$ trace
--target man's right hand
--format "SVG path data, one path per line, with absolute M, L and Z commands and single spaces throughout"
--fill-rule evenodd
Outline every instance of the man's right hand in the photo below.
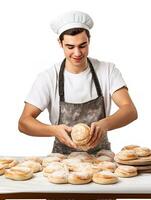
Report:
M 76 148 L 76 146 L 73 142 L 69 136 L 70 132 L 71 134 L 72 128 L 64 124 L 60 124 L 62 125 L 51 125 L 52 133 L 53 131 L 55 138 L 56 136 L 58 140 L 62 143 L 72 148 Z

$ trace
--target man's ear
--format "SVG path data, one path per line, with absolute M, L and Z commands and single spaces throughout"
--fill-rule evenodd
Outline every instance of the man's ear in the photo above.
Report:
M 58 42 L 61 48 L 62 47 L 63 47 L 61 40 L 58 38 Z

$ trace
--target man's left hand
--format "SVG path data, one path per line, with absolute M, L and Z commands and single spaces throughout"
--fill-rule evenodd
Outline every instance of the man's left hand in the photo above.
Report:
M 106 135 L 107 131 L 107 128 L 106 130 L 104 120 L 99 120 L 101 121 L 97 121 L 92 123 L 90 129 L 91 127 L 90 132 L 91 136 L 92 135 L 90 140 L 88 144 L 91 150 L 92 147 L 93 148 L 99 144 L 105 133 Z

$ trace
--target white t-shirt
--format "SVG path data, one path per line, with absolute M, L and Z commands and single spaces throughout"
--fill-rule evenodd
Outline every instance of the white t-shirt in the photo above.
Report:
M 60 63 L 55 64 L 45 71 L 39 74 L 32 87 L 25 101 L 37 107 L 42 111 L 47 108 L 48 109 L 50 122 L 57 125 L 59 116 L 59 104 L 58 83 L 59 79 L 58 78 L 61 62 Z M 89 67 L 84 71 L 77 74 L 72 73 L 64 69 L 64 86 L 65 102 L 72 103 L 83 103 L 96 98 L 97 94 L 96 88 L 93 81 L 91 72 Z M 111 97 L 114 92 L 120 88 L 127 85 L 126 84 L 120 72 L 113 63 L 101 62 L 95 59 L 90 58 L 90 62 L 91 61 L 98 78 L 104 99 L 106 115 L 108 116 L 110 114 L 111 104 Z

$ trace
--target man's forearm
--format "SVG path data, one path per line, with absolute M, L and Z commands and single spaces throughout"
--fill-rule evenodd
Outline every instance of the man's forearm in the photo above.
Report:
M 107 131 L 110 130 L 116 129 L 124 126 L 127 125 L 133 121 L 137 119 L 137 112 L 134 106 L 132 105 L 133 106 L 127 105 L 123 105 L 122 107 L 118 109 L 115 113 L 110 116 L 107 117 L 102 120 L 100 120 L 100 121 L 104 127 Z
M 53 136 L 57 137 L 60 142 L 72 148 L 76 148 L 76 146 L 71 139 L 68 134 L 69 133 L 71 132 L 71 127 L 64 125 L 66 124 L 54 125 L 48 125 L 41 122 L 31 116 L 27 116 L 29 117 L 21 117 L 19 121 L 19 130 L 24 133 L 31 136 L 37 136 L 48 137 Z
M 35 136 L 39 136 L 48 137 L 53 136 L 55 135 L 55 131 L 54 126 L 46 124 L 45 124 L 30 116 L 26 117 L 22 118 L 24 119 L 21 118 L 19 121 L 19 125 L 18 123 L 19 132 L 20 131 L 28 135 Z

